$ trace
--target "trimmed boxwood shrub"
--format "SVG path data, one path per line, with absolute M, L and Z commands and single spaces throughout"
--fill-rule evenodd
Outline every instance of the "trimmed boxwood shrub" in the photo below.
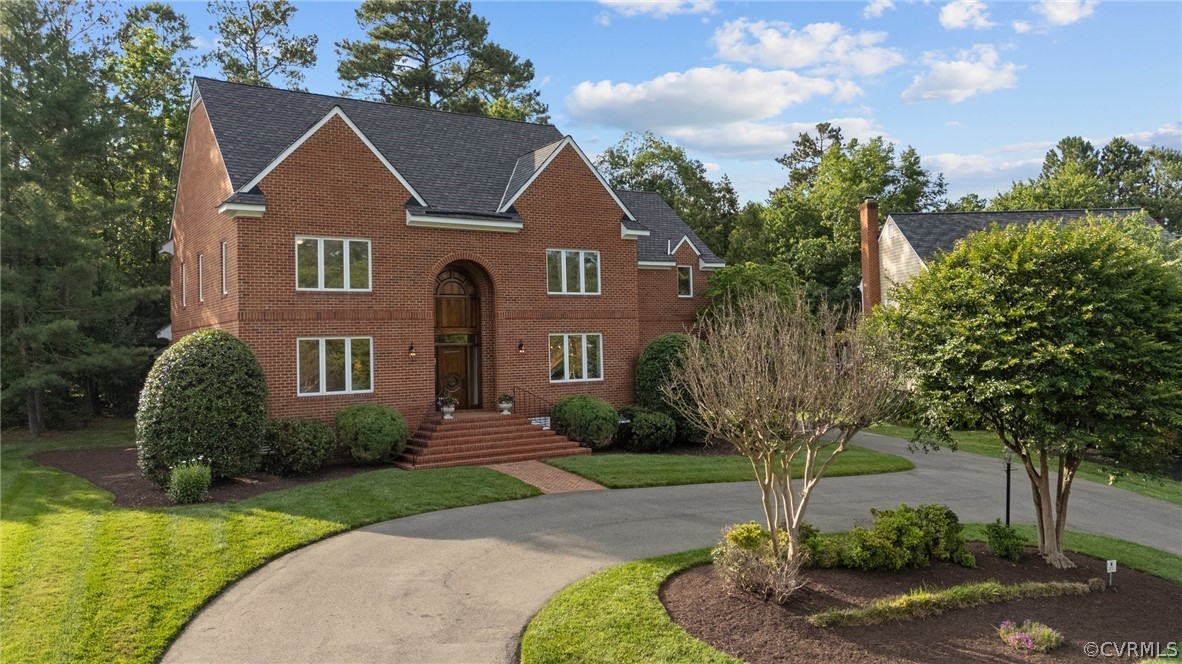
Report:
M 994 555 L 1013 561 L 1017 561 L 1021 559 L 1025 551 L 1025 546 L 1023 538 L 1013 526 L 1006 524 L 1002 524 L 999 518 L 993 523 L 985 525 L 985 532 L 988 548 Z
M 202 457 L 209 463 L 213 478 L 229 477 L 253 472 L 259 467 L 261 442 L 266 422 L 266 382 L 261 368 L 251 349 L 228 332 L 206 330 L 189 334 L 165 350 L 150 370 L 143 389 L 136 418 L 136 432 L 139 468 L 146 478 L 162 486 L 168 484 L 170 469 L 184 461 Z
M 318 420 L 293 418 L 272 420 L 267 423 L 264 440 L 267 450 L 262 465 L 267 472 L 280 475 L 306 474 L 318 470 L 332 454 L 336 446 L 336 439 L 332 427 L 326 423 Z
M 199 462 L 189 462 L 178 465 L 171 470 L 167 493 L 169 500 L 175 504 L 183 504 L 201 502 L 208 498 L 208 491 L 212 481 L 210 466 Z
M 846 535 L 819 535 L 811 526 L 807 534 L 802 530 L 801 539 L 803 547 L 809 554 L 809 564 L 816 567 L 840 567 L 868 570 L 898 570 L 906 567 L 925 566 L 933 560 L 948 561 L 970 568 L 977 566 L 974 557 L 967 549 L 958 518 L 947 506 L 940 504 L 928 504 L 913 509 L 904 504 L 893 510 L 871 510 L 875 520 L 871 529 L 855 528 Z
M 405 419 L 396 409 L 380 404 L 357 404 L 344 407 L 338 412 L 335 422 L 337 430 L 338 442 L 348 448 L 355 460 L 363 462 L 379 462 L 402 452 L 406 445 L 409 435 L 409 430 Z
M 669 447 L 675 439 L 676 433 L 675 420 L 665 413 L 635 407 L 622 415 L 631 422 L 620 425 L 621 433 L 618 437 L 626 449 L 636 452 L 659 452 Z
M 670 404 L 663 393 L 664 386 L 669 384 L 681 367 L 680 355 L 691 342 L 691 337 L 681 333 L 670 333 L 658 337 L 649 343 L 638 358 L 635 369 L 635 386 L 638 406 L 650 410 L 661 412 L 672 418 L 676 427 L 676 439 L 690 441 L 701 441 L 704 435 L 695 427 Z
M 619 414 L 608 402 L 598 397 L 583 395 L 564 397 L 553 406 L 551 414 L 551 423 L 554 430 L 561 435 L 594 449 L 608 446 L 616 433 L 619 423 Z

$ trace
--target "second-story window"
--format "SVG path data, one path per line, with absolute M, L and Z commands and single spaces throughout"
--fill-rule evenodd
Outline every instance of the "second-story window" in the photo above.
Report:
M 199 302 L 204 303 L 204 294 L 203 285 L 204 281 L 203 268 L 203 254 L 198 254 L 198 292 Z
M 548 249 L 547 254 L 547 293 L 552 294 L 600 294 L 600 256 L 598 251 L 580 250 Z
M 322 238 L 297 236 L 295 240 L 296 262 L 296 290 L 339 290 L 369 291 L 371 282 L 370 240 L 339 238 Z
M 693 289 L 692 266 L 688 266 L 678 265 L 677 270 L 678 296 L 684 298 L 688 298 L 693 296 Z

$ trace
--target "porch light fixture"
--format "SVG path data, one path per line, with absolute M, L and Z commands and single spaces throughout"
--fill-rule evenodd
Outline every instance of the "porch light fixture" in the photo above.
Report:
M 408 356 L 412 358 L 416 357 L 416 352 L 415 348 L 413 344 L 411 344 L 408 349 Z
M 525 353 L 525 349 L 523 341 L 519 341 L 518 348 L 517 346 L 517 351 L 520 355 Z

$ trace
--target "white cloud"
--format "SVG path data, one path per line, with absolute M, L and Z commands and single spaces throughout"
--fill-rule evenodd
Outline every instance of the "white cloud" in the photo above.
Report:
M 1044 16 L 1051 25 L 1068 25 L 1076 22 L 1093 14 L 1100 0 L 1041 0 L 1032 10 Z
M 994 175 L 1000 173 L 1017 171 L 1042 164 L 1043 160 L 1042 156 L 1020 159 L 1002 159 L 995 155 L 975 154 L 942 153 L 933 155 L 922 156 L 922 162 L 924 166 L 943 173 L 948 178 L 962 177 L 974 175 Z
M 1026 33 L 1031 31 L 1032 27 L 1030 23 L 1026 21 L 1018 20 L 1014 20 L 1011 25 L 1014 31 L 1020 34 Z
M 996 25 L 989 20 L 986 4 L 980 0 L 955 0 L 941 8 L 939 19 L 942 26 L 947 29 L 959 29 L 972 28 L 978 30 L 985 29 Z
M 601 12 L 594 19 L 596 23 L 602 26 L 609 26 L 611 22 L 611 14 L 607 12 Z
M 864 18 L 874 18 L 881 17 L 885 11 L 896 9 L 893 0 L 870 0 L 862 12 Z
M 625 16 L 631 16 L 648 15 L 662 19 L 672 15 L 683 14 L 713 13 L 716 9 L 713 0 L 599 0 L 600 4 L 608 7 Z
M 849 81 L 804 76 L 790 71 L 767 71 L 751 68 L 738 72 L 725 64 L 710 68 L 696 68 L 683 72 L 671 72 L 641 83 L 614 83 L 610 81 L 584 81 L 576 86 L 566 100 L 567 109 L 572 117 L 584 123 L 631 129 L 657 129 L 666 127 L 704 125 L 770 118 L 791 107 L 818 96 L 830 96 L 837 101 L 847 101 L 861 94 L 861 88 Z
M 961 122 L 954 120 L 950 120 L 945 123 L 946 126 L 953 128 L 959 128 L 963 126 Z
M 874 76 L 903 63 L 905 59 L 899 50 L 877 46 L 887 37 L 886 33 L 871 31 L 852 32 L 838 23 L 812 23 L 797 31 L 790 23 L 775 21 L 755 21 L 742 18 L 726 23 L 717 29 L 712 38 L 717 58 L 744 63 L 757 63 L 773 67 L 789 69 L 811 68 L 811 73 Z
M 738 121 L 719 125 L 690 126 L 665 128 L 662 133 L 687 149 L 701 152 L 719 158 L 762 160 L 773 159 L 791 150 L 794 142 L 801 133 L 814 131 L 817 122 L 790 122 L 786 123 Z M 824 121 L 841 128 L 844 137 L 865 140 L 886 134 L 872 119 L 856 118 L 833 118 Z
M 721 169 L 721 165 L 717 163 L 709 162 L 703 162 L 703 166 L 707 174 L 711 174 L 719 172 Z
M 1141 147 L 1158 146 L 1171 147 L 1175 149 L 1182 149 L 1182 122 L 1171 122 L 1155 130 L 1130 133 L 1121 135 L 1131 142 Z
M 986 93 L 1001 89 L 1017 87 L 1017 72 L 1024 67 L 1010 62 L 1002 63 L 995 47 L 987 44 L 977 44 L 968 50 L 960 52 L 956 60 L 941 60 L 939 53 L 926 52 L 924 59 L 929 68 L 925 73 L 915 77 L 911 85 L 901 94 L 902 101 L 911 102 L 943 99 L 953 103 L 958 103 L 978 94 Z

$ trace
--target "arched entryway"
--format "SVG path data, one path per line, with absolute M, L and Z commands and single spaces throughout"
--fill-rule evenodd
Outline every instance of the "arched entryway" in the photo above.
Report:
M 458 401 L 457 409 L 481 408 L 482 404 L 482 310 L 480 280 L 471 268 L 460 263 L 451 263 L 437 275 L 435 282 L 435 330 L 436 396 L 452 396 Z

